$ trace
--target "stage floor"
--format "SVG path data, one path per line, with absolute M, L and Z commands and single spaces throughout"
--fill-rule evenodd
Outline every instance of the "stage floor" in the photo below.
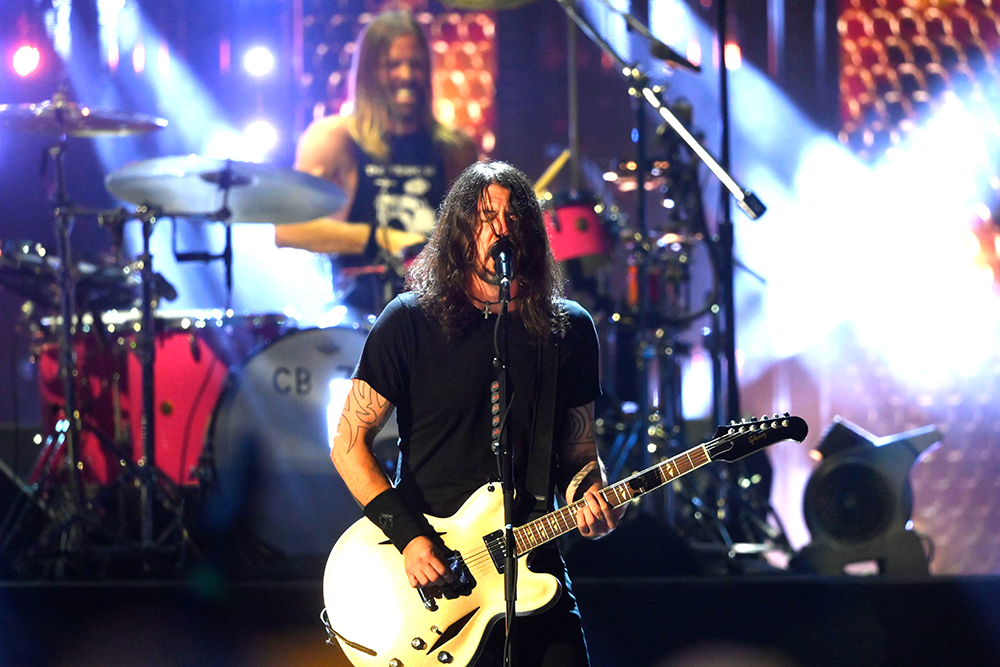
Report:
M 938 577 L 921 580 L 886 580 L 877 577 L 751 576 L 620 578 L 579 578 L 574 585 L 584 617 L 594 667 L 692 667 L 696 665 L 821 666 L 1000 665 L 1000 577 Z M 205 578 L 186 582 L 57 583 L 8 582 L 0 584 L 0 667 L 41 666 L 277 666 L 348 665 L 340 649 L 325 645 L 326 633 L 318 617 L 322 606 L 320 581 L 259 582 L 230 584 Z

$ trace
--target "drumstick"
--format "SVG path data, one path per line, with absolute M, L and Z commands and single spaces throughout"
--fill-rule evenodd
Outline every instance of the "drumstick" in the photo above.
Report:
M 534 185 L 534 191 L 537 197 L 542 197 L 545 192 L 548 185 L 555 177 L 566 163 L 570 156 L 570 150 L 567 148 L 562 152 L 540 177 Z

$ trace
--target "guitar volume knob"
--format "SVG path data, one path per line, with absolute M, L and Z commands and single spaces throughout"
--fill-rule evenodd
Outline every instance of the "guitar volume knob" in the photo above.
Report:
M 398 659 L 397 658 L 393 658 L 388 662 L 389 667 L 403 667 L 403 663 Z
M 437 656 L 438 662 L 445 664 L 449 664 L 454 660 L 451 654 L 445 651 L 441 651 Z
M 423 650 L 427 645 L 425 641 L 421 637 L 416 637 L 411 640 L 411 648 L 418 650 Z

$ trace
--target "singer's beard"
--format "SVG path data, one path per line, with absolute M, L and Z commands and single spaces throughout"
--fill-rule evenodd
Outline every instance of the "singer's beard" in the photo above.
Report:
M 499 286 L 501 282 L 500 276 L 494 271 L 484 266 L 481 266 L 475 271 L 478 278 L 487 284 L 495 286 Z

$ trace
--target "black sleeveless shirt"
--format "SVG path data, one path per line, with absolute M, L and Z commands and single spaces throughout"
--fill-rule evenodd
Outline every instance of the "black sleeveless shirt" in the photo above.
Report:
M 406 135 L 387 137 L 391 157 L 387 161 L 375 160 L 352 139 L 351 148 L 358 170 L 358 185 L 347 220 L 354 222 L 366 222 L 373 226 L 382 225 L 405 231 L 430 235 L 436 222 L 436 212 L 446 193 L 447 185 L 444 152 L 428 128 Z M 342 298 L 345 304 L 363 313 L 379 313 L 387 301 L 402 288 L 402 275 L 362 275 L 354 279 L 350 291 Z M 341 269 L 376 264 L 379 249 L 371 235 L 363 254 L 331 256 L 335 277 Z
M 434 226 L 436 211 L 446 193 L 445 163 L 443 150 L 434 140 L 430 130 L 425 129 L 406 135 L 388 137 L 390 157 L 388 162 L 374 160 L 352 140 L 354 154 L 358 167 L 358 185 L 348 219 L 352 221 L 386 225 L 397 229 L 429 235 Z

